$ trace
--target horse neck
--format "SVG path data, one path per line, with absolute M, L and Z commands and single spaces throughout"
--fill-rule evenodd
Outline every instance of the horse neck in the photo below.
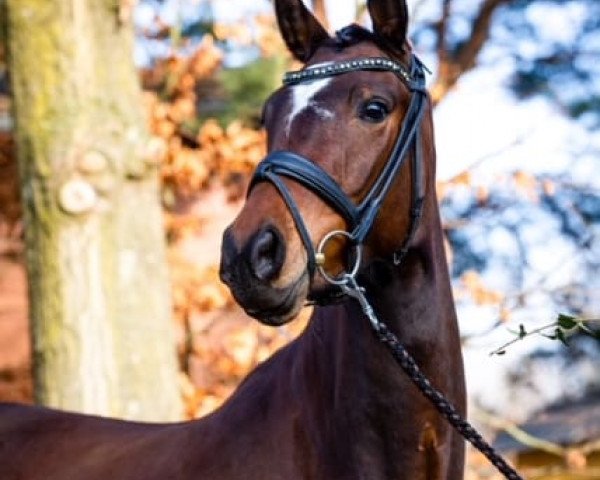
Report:
M 358 283 L 366 289 L 368 299 L 377 314 L 406 345 L 418 348 L 435 341 L 444 342 L 444 335 L 457 335 L 455 312 L 449 277 L 440 218 L 435 194 L 426 196 L 422 220 L 417 233 L 408 253 L 399 266 L 394 265 L 390 257 L 373 261 L 358 278 Z M 337 338 L 345 334 L 353 337 L 367 333 L 369 325 L 357 301 L 349 299 L 343 303 L 330 307 L 317 307 L 311 327 L 321 335 L 327 333 Z M 329 321 L 331 317 L 336 318 L 335 322 Z
M 448 274 L 436 198 L 431 194 L 415 243 L 401 266 L 396 266 L 389 260 L 374 263 L 360 279 L 360 283 L 367 288 L 367 296 L 380 320 L 386 323 L 414 357 L 426 375 L 461 408 L 462 399 L 462 362 L 454 308 Z M 323 383 L 315 388 L 315 409 L 346 411 L 357 419 L 361 406 L 378 412 L 384 425 L 391 425 L 397 417 L 404 416 L 401 421 L 406 425 L 406 409 L 414 408 L 413 400 L 421 405 L 421 412 L 426 409 L 418 392 L 408 385 L 408 380 L 384 346 L 377 340 L 357 301 L 350 299 L 341 304 L 317 308 L 303 339 L 306 354 L 303 361 L 311 375 L 308 381 Z M 412 400 L 407 404 L 407 388 Z M 328 390 L 329 396 L 322 394 Z M 323 405 L 328 402 L 336 405 Z
M 408 254 L 397 267 L 389 258 L 373 261 L 361 279 L 371 303 L 381 320 L 385 322 L 407 347 L 412 347 L 416 350 L 436 341 L 440 343 L 445 342 L 445 335 L 457 335 L 456 318 L 445 251 L 437 200 L 435 194 L 431 194 L 426 197 L 422 219 Z

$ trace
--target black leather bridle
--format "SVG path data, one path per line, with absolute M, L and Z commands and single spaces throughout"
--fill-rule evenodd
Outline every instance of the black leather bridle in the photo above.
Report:
M 394 263 L 399 264 L 406 253 L 418 227 L 425 193 L 420 125 L 427 103 L 424 66 L 416 56 L 412 54 L 408 70 L 401 64 L 388 58 L 380 57 L 361 58 L 328 64 L 323 66 L 308 67 L 302 70 L 286 73 L 283 80 L 285 85 L 292 85 L 357 71 L 385 71 L 395 73 L 413 94 L 410 103 L 390 156 L 368 193 L 356 206 L 329 174 L 309 159 L 291 151 L 276 151 L 267 155 L 258 166 L 250 182 L 248 193 L 260 182 L 271 182 L 286 203 L 308 255 L 307 266 L 310 280 L 312 279 L 317 265 L 314 246 L 295 200 L 281 177 L 286 177 L 299 183 L 313 192 L 341 215 L 347 221 L 349 232 L 348 237 L 353 244 L 361 245 L 370 231 L 380 208 L 409 151 L 413 148 L 412 178 L 411 223 L 406 237 L 400 249 L 394 253 Z
M 408 72 L 402 65 L 387 58 L 364 58 L 309 68 L 300 71 L 287 73 L 284 78 L 284 83 L 290 85 L 359 70 L 392 71 L 404 82 L 412 93 L 412 97 L 390 157 L 369 191 L 359 204 L 355 205 L 332 178 L 320 167 L 301 155 L 287 151 L 278 151 L 271 153 L 259 164 L 249 186 L 249 193 L 257 183 L 267 181 L 273 183 L 286 203 L 308 254 L 308 271 L 311 281 L 317 265 L 316 255 L 307 229 L 294 199 L 281 177 L 286 177 L 301 184 L 312 191 L 338 212 L 348 222 L 349 232 L 332 231 L 322 239 L 318 251 L 322 254 L 322 246 L 327 239 L 342 234 L 357 247 L 357 258 L 353 270 L 341 274 L 336 278 L 332 278 L 321 268 L 321 273 L 329 283 L 340 286 L 339 293 L 356 298 L 380 341 L 388 346 L 395 359 L 411 380 L 451 425 L 489 459 L 508 480 L 523 480 L 521 476 L 508 464 L 458 412 L 456 408 L 429 381 L 408 351 L 387 325 L 378 318 L 366 295 L 366 291 L 357 283 L 356 276 L 360 263 L 360 247 L 371 229 L 379 209 L 410 150 L 413 148 L 411 218 L 411 225 L 402 246 L 394 255 L 394 263 L 399 264 L 406 253 L 416 232 L 421 215 L 425 192 L 420 124 L 427 104 L 423 64 L 413 54 Z M 328 297 L 327 302 L 340 297 Z

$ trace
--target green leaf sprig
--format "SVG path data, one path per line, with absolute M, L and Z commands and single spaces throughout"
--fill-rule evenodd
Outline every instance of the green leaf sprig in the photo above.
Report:
M 582 333 L 600 340 L 600 330 L 593 330 L 588 324 L 599 321 L 598 319 L 584 319 L 570 315 L 560 313 L 556 320 L 551 323 L 529 331 L 520 323 L 518 331 L 508 330 L 515 335 L 515 338 L 491 352 L 490 355 L 502 355 L 506 354 L 506 349 L 512 345 L 528 337 L 535 335 L 540 335 L 551 340 L 556 340 L 568 346 L 568 338 L 577 333 Z

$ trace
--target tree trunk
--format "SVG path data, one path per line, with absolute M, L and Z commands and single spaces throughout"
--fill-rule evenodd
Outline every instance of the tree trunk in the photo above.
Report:
M 170 318 L 169 289 L 157 178 L 157 163 L 145 125 L 141 93 L 132 57 L 133 31 L 122 19 L 119 0 L 6 0 L 8 19 L 8 45 L 25 225 L 36 400 L 47 406 L 130 419 L 170 421 L 181 417 L 174 335 Z

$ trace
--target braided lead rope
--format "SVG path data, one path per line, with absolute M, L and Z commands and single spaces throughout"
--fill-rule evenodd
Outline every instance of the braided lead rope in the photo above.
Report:
M 379 320 L 364 293 L 364 289 L 357 284 L 353 274 L 344 274 L 338 282 L 344 292 L 358 300 L 374 331 L 381 342 L 388 346 L 393 356 L 403 370 L 420 391 L 433 405 L 441 414 L 463 437 L 488 458 L 491 463 L 509 480 L 524 480 L 493 448 L 472 425 L 461 416 L 456 409 L 430 382 L 422 372 L 413 358 L 401 343 L 394 333 L 390 331 L 386 324 Z

